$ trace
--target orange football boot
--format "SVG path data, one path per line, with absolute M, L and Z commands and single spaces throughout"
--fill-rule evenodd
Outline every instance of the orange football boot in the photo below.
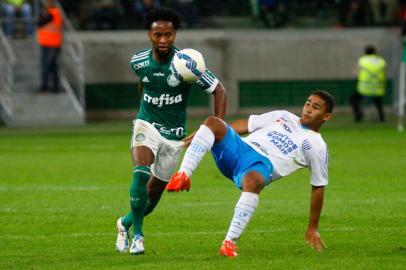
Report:
M 185 190 L 189 191 L 190 187 L 190 178 L 184 173 L 186 172 L 176 172 L 171 178 L 167 186 L 166 185 L 166 190 L 169 192 L 176 192 Z
M 230 257 L 234 257 L 238 255 L 236 251 L 238 249 L 236 245 L 233 241 L 229 240 L 224 240 L 220 249 L 219 252 L 221 256 Z

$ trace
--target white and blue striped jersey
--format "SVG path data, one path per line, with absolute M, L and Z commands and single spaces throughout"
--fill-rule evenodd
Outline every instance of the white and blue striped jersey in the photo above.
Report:
M 273 174 L 271 180 L 275 180 L 281 177 L 286 176 L 301 168 L 309 168 L 311 173 L 310 178 L 311 185 L 316 186 L 324 186 L 328 184 L 328 153 L 327 146 L 320 134 L 306 128 L 301 125 L 299 117 L 287 111 L 280 110 L 266 113 L 259 115 L 252 115 L 249 117 L 248 124 L 249 135 L 242 139 L 247 143 L 252 146 L 255 150 L 269 159 L 273 165 Z

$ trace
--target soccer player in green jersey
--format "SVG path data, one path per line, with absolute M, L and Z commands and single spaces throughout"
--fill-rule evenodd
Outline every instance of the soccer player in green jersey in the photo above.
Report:
M 173 75 L 170 69 L 171 60 L 178 48 L 173 45 L 175 40 L 177 31 L 181 23 L 179 16 L 175 11 L 167 8 L 160 8 L 150 11 L 145 17 L 145 27 L 148 31 L 148 36 L 152 45 L 152 48 L 137 52 L 131 59 L 131 67 L 139 79 L 138 89 L 141 103 L 138 114 L 134 122 L 133 132 L 131 142 L 131 150 L 134 166 L 132 183 L 130 189 L 130 200 L 131 212 L 117 220 L 118 235 L 115 248 L 120 252 L 126 252 L 129 248 L 130 253 L 135 255 L 144 253 L 143 221 L 145 216 L 152 212 L 158 203 L 165 188 L 176 166 L 183 147 L 191 141 L 193 134 L 185 137 L 186 106 L 187 98 L 192 84 L 180 81 Z M 204 91 L 213 95 L 214 101 L 214 115 L 224 119 L 226 107 L 226 92 L 223 86 L 210 71 L 206 70 L 202 76 L 195 84 Z M 133 224 L 134 234 L 131 246 L 129 246 L 129 228 Z

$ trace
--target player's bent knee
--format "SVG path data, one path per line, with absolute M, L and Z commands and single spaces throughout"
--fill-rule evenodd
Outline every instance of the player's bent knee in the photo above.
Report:
M 203 123 L 203 125 L 207 126 L 214 134 L 225 134 L 227 129 L 227 126 L 223 120 L 217 117 L 213 116 L 209 116 Z
M 253 171 L 246 174 L 243 181 L 242 186 L 243 191 L 256 193 L 259 194 L 262 189 L 265 186 L 265 182 L 262 175 L 260 173 Z
M 215 127 L 219 125 L 219 123 L 222 123 L 222 120 L 219 118 L 214 116 L 210 116 L 208 117 L 207 117 L 203 124 L 209 127 Z

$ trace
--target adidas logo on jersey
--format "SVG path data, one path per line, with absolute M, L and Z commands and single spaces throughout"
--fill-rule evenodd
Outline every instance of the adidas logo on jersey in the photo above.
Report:
M 169 105 L 179 103 L 183 101 L 182 94 L 180 94 L 176 96 L 171 96 L 168 94 L 163 94 L 158 97 L 152 97 L 145 93 L 143 99 L 146 102 L 155 105 L 157 105 L 157 107 L 161 107 L 164 105 Z
M 150 82 L 148 78 L 146 77 L 148 76 L 144 76 L 144 79 L 143 77 L 142 82 Z

